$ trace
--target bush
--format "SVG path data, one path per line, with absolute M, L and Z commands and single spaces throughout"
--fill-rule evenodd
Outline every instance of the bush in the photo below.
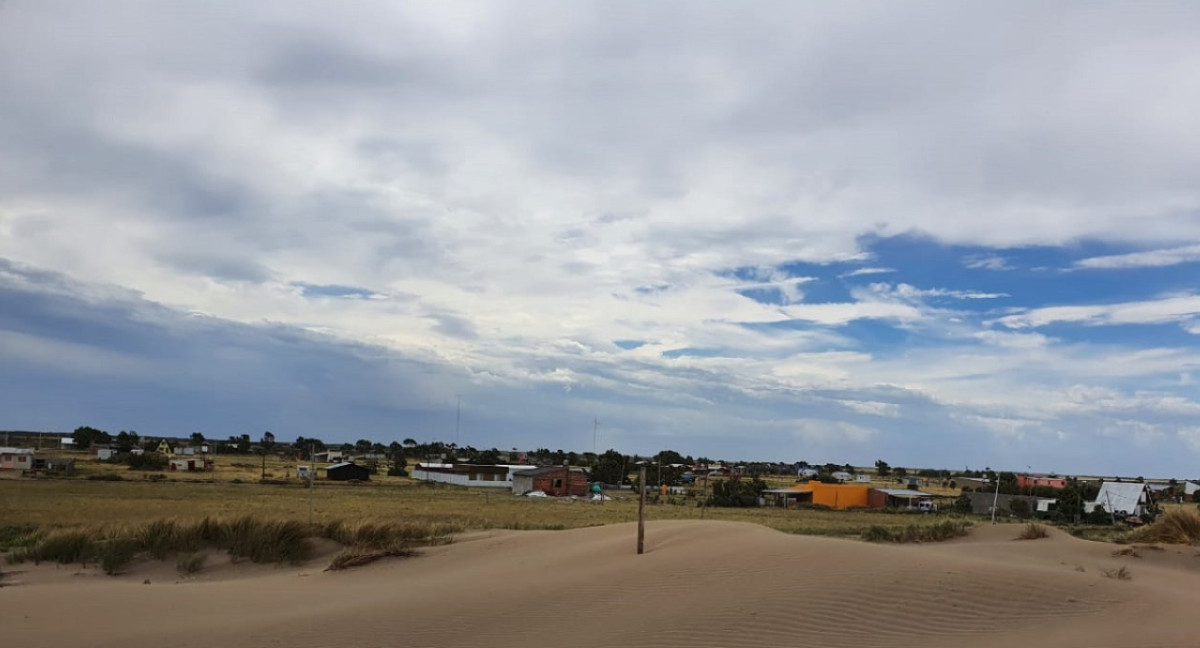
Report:
M 921 525 L 913 524 L 894 529 L 878 525 L 871 525 L 860 537 L 865 541 L 872 542 L 888 542 L 901 543 L 943 541 L 967 535 L 971 523 L 964 520 L 943 520 L 930 525 Z
M 1031 515 L 1030 503 L 1027 500 L 1015 498 L 1009 502 L 1009 509 L 1013 515 L 1021 519 L 1028 519 Z
M 407 477 L 408 475 L 407 471 L 403 467 L 398 467 L 392 466 L 387 471 L 387 475 L 397 477 Z
M 1044 525 L 1032 522 L 1027 524 L 1026 524 L 1021 533 L 1018 535 L 1017 539 L 1022 540 L 1042 539 L 1049 536 L 1048 530 Z
M 158 471 L 163 470 L 168 466 L 168 461 L 166 457 L 156 452 L 148 452 L 139 455 L 131 454 L 126 457 L 125 461 L 131 470 Z
M 724 480 L 717 480 L 712 483 L 712 492 L 708 501 L 708 506 L 729 507 L 757 507 L 760 494 L 766 487 L 766 483 L 756 477 L 748 480 L 734 476 Z
M 1086 517 L 1086 523 L 1094 525 L 1111 525 L 1113 521 L 1112 516 L 1104 509 L 1103 505 L 1097 505 L 1094 510 L 1088 513 Z

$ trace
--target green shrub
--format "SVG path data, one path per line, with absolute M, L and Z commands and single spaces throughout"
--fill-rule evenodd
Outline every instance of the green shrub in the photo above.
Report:
M 1112 516 L 1106 511 L 1102 505 L 1097 505 L 1094 509 L 1086 515 L 1086 523 L 1094 525 L 1111 525 L 1113 521 Z
M 149 452 L 141 454 L 131 454 L 127 456 L 125 460 L 131 470 L 158 471 L 166 469 L 168 462 L 168 458 L 158 452 Z
M 894 529 L 878 525 L 873 525 L 867 528 L 861 535 L 862 539 L 869 542 L 889 542 L 900 543 L 923 542 L 937 542 L 967 535 L 967 529 L 971 526 L 970 522 L 963 520 L 943 520 L 933 524 L 927 525 L 912 524 Z

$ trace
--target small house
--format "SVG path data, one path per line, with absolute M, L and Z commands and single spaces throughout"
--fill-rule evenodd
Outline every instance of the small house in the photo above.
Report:
M 337 450 L 328 450 L 326 451 L 317 452 L 313 454 L 313 461 L 316 463 L 340 463 L 344 462 L 344 453 Z
M 297 478 L 304 480 L 309 479 L 312 474 L 310 466 L 306 465 L 299 465 L 296 467 L 297 473 Z
M 33 464 L 34 450 L 26 448 L 0 447 L 0 469 L 5 470 L 29 470 L 33 468 Z
M 930 510 L 933 501 L 934 495 L 917 490 L 903 489 L 884 489 L 872 488 L 868 495 L 868 506 L 878 509 L 882 508 L 914 510 Z
M 589 486 L 587 476 L 582 470 L 565 467 L 549 466 L 519 471 L 512 474 L 512 493 L 520 495 L 533 491 L 540 491 L 550 496 L 573 495 L 583 496 L 588 493 Z
M 1046 487 L 1047 488 L 1062 489 L 1066 487 L 1066 479 L 1062 477 L 1042 475 L 1019 474 L 1016 476 L 1018 488 Z
M 1147 506 L 1150 501 L 1150 492 L 1146 484 L 1130 482 L 1103 482 L 1095 501 L 1089 502 L 1086 508 L 1090 512 L 1102 506 L 1104 511 L 1119 516 L 1123 515 L 1144 516 L 1147 511 Z
M 168 455 L 172 454 L 172 448 L 164 438 L 158 444 L 155 451 L 161 454 Z
M 109 461 L 119 453 L 118 449 L 110 446 L 100 446 L 96 448 L 96 458 L 101 461 Z
M 214 470 L 214 463 L 212 459 L 199 458 L 195 457 L 179 457 L 168 460 L 168 471 L 191 472 L 208 472 Z
M 370 477 L 370 470 L 363 466 L 348 462 L 342 462 L 326 467 L 326 479 L 336 481 L 348 481 L 352 480 L 363 481 L 369 481 Z
M 854 477 L 851 473 L 844 471 L 835 471 L 831 473 L 831 477 L 835 479 L 839 482 L 847 482 L 852 481 Z

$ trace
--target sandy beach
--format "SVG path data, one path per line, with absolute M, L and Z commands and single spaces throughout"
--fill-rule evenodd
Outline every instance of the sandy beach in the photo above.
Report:
M 1016 542 L 1017 526 L 980 527 L 965 539 L 944 543 L 897 546 L 789 535 L 750 524 L 690 521 L 649 524 L 646 555 L 635 556 L 635 526 L 619 525 L 555 532 L 494 532 L 465 537 L 455 544 L 424 550 L 420 557 L 392 560 L 344 572 L 323 572 L 333 547 L 321 547 L 323 556 L 297 568 L 230 565 L 226 556 L 214 555 L 201 575 L 185 579 L 174 573 L 173 564 L 141 563 L 119 578 L 74 566 L 7 566 L 0 599 L 6 644 L 26 648 L 72 645 L 107 646 L 425 646 L 505 648 L 530 645 L 659 647 L 670 646 L 969 646 L 1190 647 L 1198 644 L 1195 610 L 1200 609 L 1200 558 L 1193 547 L 1137 548 L 1138 557 L 1112 555 L 1122 547 L 1079 540 L 1053 530 L 1047 539 Z M 1132 578 L 1123 581 L 1103 573 L 1125 566 Z

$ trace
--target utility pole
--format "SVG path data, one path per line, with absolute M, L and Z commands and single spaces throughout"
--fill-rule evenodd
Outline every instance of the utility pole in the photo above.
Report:
M 644 553 L 644 512 L 646 497 L 646 491 L 645 487 L 646 479 L 646 468 L 643 464 L 639 469 L 639 491 L 638 526 L 637 549 L 638 556 Z
M 593 437 L 593 455 L 596 455 L 597 447 L 597 442 L 598 418 L 594 416 Z
M 456 395 L 457 400 L 456 411 L 456 421 L 455 438 L 454 440 L 456 451 L 459 443 L 459 437 L 461 418 L 461 395 Z
M 313 523 L 314 513 L 314 486 L 315 464 L 315 444 L 310 443 L 309 466 L 308 474 L 309 482 L 309 521 L 310 527 Z
M 1000 481 L 997 473 L 996 484 L 994 499 L 992 509 L 992 517 L 991 521 L 994 526 L 996 519 L 996 511 L 998 503 L 998 498 Z

